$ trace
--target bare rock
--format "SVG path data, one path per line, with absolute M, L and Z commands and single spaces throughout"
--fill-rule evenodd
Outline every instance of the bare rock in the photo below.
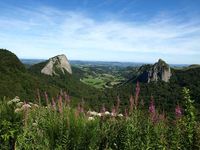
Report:
M 50 75 L 51 76 L 55 75 L 59 75 L 58 70 L 59 72 L 61 71 L 64 75 L 66 70 L 69 74 L 72 74 L 71 66 L 67 58 L 63 53 L 62 55 L 60 55 L 50 58 L 45 66 L 41 71 L 42 74 Z
M 148 83 L 153 81 L 156 82 L 159 80 L 161 80 L 165 82 L 169 82 L 171 75 L 172 75 L 171 72 L 170 66 L 164 61 L 161 59 L 159 59 L 158 62 L 152 65 L 149 65 L 143 66 L 139 69 L 140 71 L 141 72 L 139 76 L 139 80 L 143 82 L 147 82 Z

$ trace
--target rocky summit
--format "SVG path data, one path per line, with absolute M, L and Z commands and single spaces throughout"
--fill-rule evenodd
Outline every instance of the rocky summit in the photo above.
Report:
M 153 81 L 157 82 L 155 81 L 161 80 L 165 82 L 169 82 L 169 80 L 171 76 L 171 71 L 170 67 L 166 62 L 161 59 L 159 59 L 156 63 L 152 65 L 147 65 L 143 66 L 138 70 L 140 70 L 140 74 L 139 77 L 140 81 L 146 82 L 148 83 Z
M 49 59 L 44 67 L 41 71 L 42 74 L 50 75 L 51 76 L 56 75 L 60 75 L 57 73 L 61 71 L 64 75 L 66 70 L 69 74 L 72 74 L 72 71 L 71 66 L 67 58 L 63 53 L 62 55 L 60 55 L 53 57 Z

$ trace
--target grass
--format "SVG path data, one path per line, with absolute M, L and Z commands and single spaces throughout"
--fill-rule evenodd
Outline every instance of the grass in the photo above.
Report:
M 93 75 L 87 75 L 82 79 L 80 80 L 84 83 L 99 89 L 110 88 L 111 88 L 116 85 L 120 83 L 122 83 L 120 82 L 124 79 L 121 77 L 116 77 L 110 74 L 94 74 L 96 75 L 91 76 Z
M 60 150 L 66 149 L 83 150 L 97 150 L 101 149 L 108 150 L 115 150 L 152 149 L 170 149 L 174 150 L 181 149 L 200 149 L 200 122 L 196 120 L 195 109 L 188 90 L 184 89 L 184 95 L 183 99 L 185 102 L 185 107 L 184 115 L 180 105 L 177 107 L 173 117 L 167 116 L 168 113 L 158 112 L 152 98 L 148 111 L 145 109 L 143 105 L 139 103 L 137 97 L 139 93 L 139 87 L 136 91 L 136 95 L 135 99 L 131 99 L 129 105 L 124 111 L 120 107 L 120 101 L 118 100 L 115 106 L 110 110 L 105 110 L 105 107 L 101 108 L 101 112 L 90 111 L 86 110 L 84 104 L 78 104 L 76 108 L 70 107 L 69 99 L 61 95 L 55 101 L 49 102 L 45 105 L 39 105 L 31 103 L 19 102 L 17 98 L 10 101 L 5 100 L 1 101 L 0 110 L 1 117 L 0 124 L 0 149 L 9 149 L 24 150 L 37 149 Z

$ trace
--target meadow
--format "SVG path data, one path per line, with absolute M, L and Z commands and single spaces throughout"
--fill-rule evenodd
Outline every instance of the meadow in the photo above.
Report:
M 153 97 L 149 101 L 149 109 L 144 108 L 143 102 L 139 97 L 140 90 L 139 85 L 137 85 L 135 95 L 130 97 L 129 104 L 125 109 L 121 109 L 120 104 L 120 99 L 118 98 L 115 104 L 112 108 L 106 108 L 102 103 L 102 107 L 97 110 L 86 109 L 84 102 L 79 103 L 76 107 L 71 106 L 71 100 L 69 96 L 61 91 L 57 98 L 51 98 L 45 93 L 45 99 L 43 99 L 39 96 L 33 103 L 26 101 L 21 101 L 19 97 L 15 97 L 14 99 L 8 101 L 6 98 L 0 101 L 0 112 L 1 116 L 0 125 L 0 149 L 30 150 L 32 149 L 61 150 L 65 149 L 84 150 L 131 150 L 140 149 L 144 150 L 149 149 L 175 149 L 200 149 L 200 122 L 197 120 L 195 108 L 189 94 L 189 90 L 184 87 L 183 92 L 184 106 L 177 105 L 174 109 L 174 115 L 168 115 L 168 112 L 163 112 L 158 110 Z M 47 103 L 42 105 L 40 101 L 44 101 Z

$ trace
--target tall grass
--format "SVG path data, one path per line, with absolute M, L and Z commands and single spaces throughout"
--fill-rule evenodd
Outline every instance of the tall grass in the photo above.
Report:
M 82 102 L 75 108 L 70 107 L 70 101 L 66 93 L 60 94 L 57 99 L 52 99 L 52 103 L 50 101 L 46 92 L 45 91 L 46 104 L 45 106 L 24 102 L 20 108 L 17 106 L 19 102 L 8 105 L 5 101 L 1 102 L 0 109 L 2 119 L 0 123 L 1 127 L 0 134 L 1 149 L 6 149 L 29 150 L 33 149 L 62 150 L 109 150 L 113 149 L 115 150 L 156 149 L 166 150 L 170 149 L 174 150 L 181 149 L 200 149 L 200 128 L 199 121 L 196 120 L 195 109 L 192 101 L 189 95 L 189 90 L 185 89 L 183 91 L 183 99 L 185 102 L 185 106 L 178 105 L 174 110 L 174 118 L 168 117 L 166 112 L 160 112 L 156 109 L 156 105 L 152 97 L 149 104 L 149 110 L 144 110 L 139 98 L 139 85 L 138 83 L 135 97 L 131 96 L 129 105 L 124 112 L 124 114 L 119 113 L 124 111 L 120 109 L 120 100 L 118 97 L 116 105 L 109 113 L 103 106 L 100 113 L 92 111 L 86 111 Z M 13 145 L 9 147 L 10 143 Z

